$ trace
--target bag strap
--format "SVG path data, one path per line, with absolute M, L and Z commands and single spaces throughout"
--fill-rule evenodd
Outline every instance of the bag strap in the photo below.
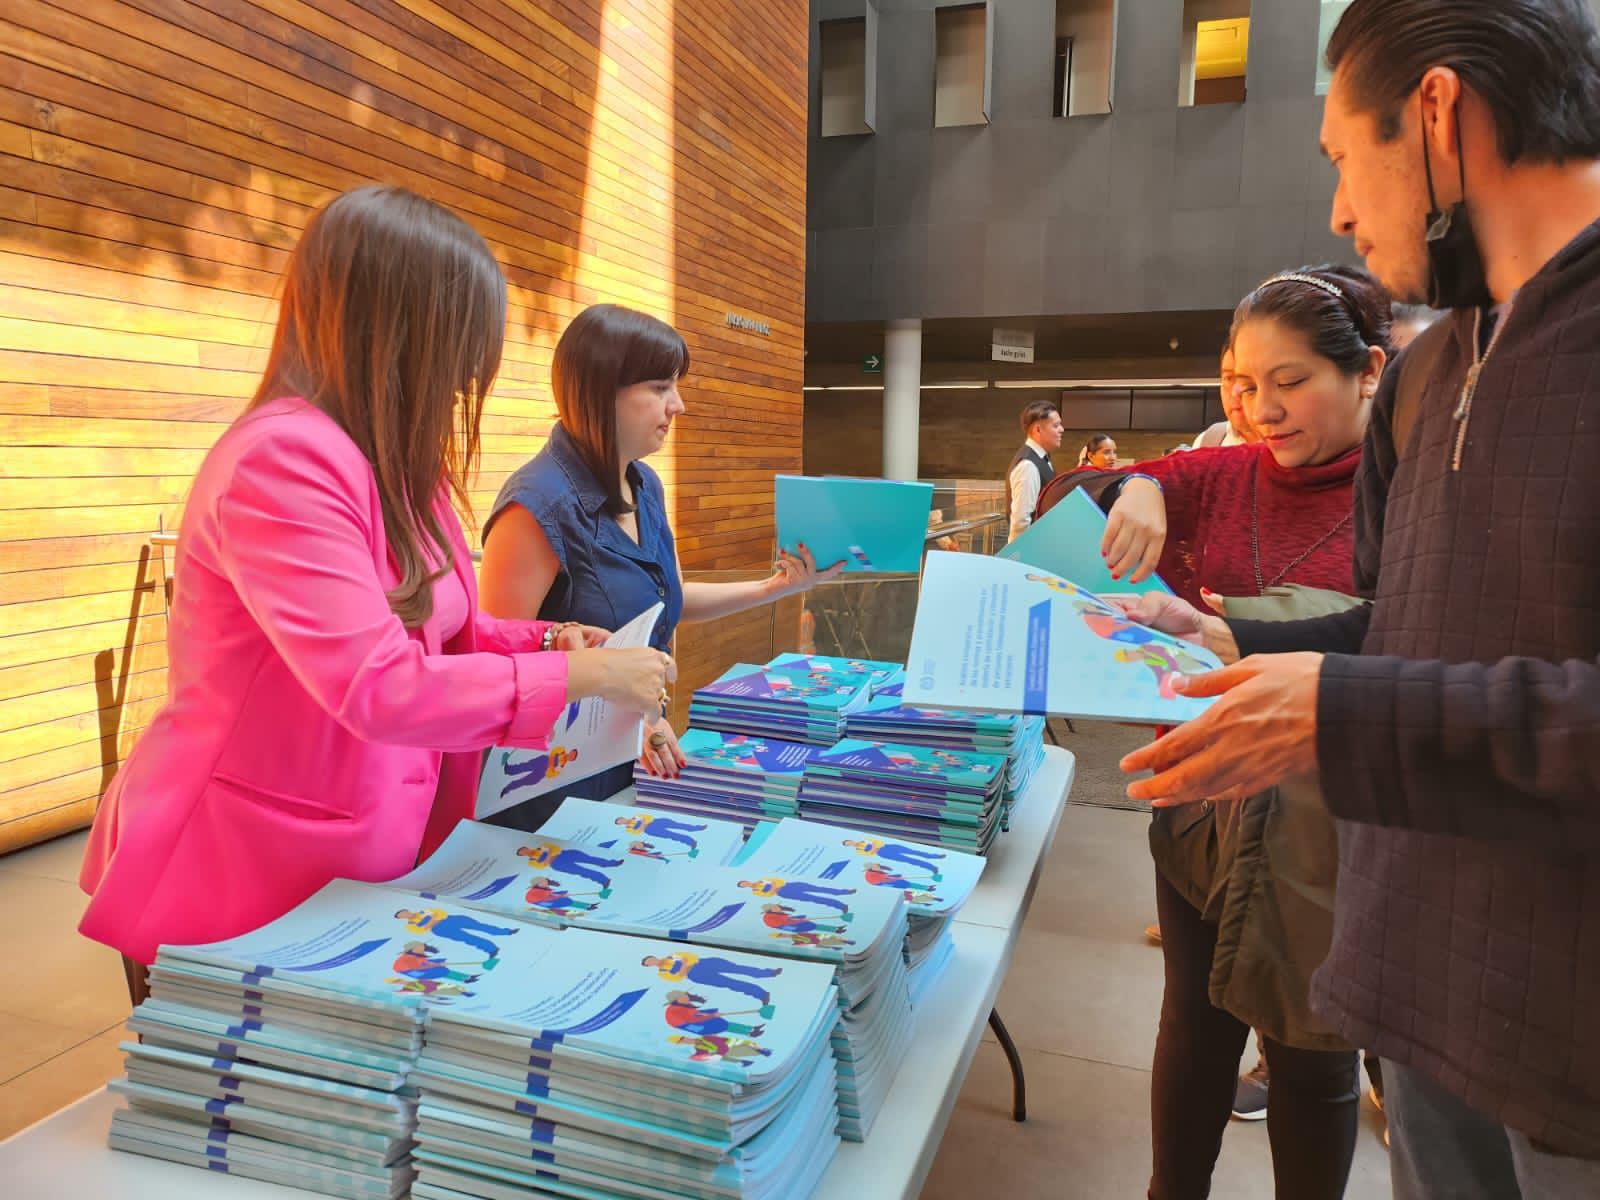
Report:
M 1415 339 L 1400 363 L 1391 427 L 1396 463 L 1402 457 L 1420 414 L 1422 396 L 1450 338 L 1453 322 L 1450 315 L 1438 319 Z

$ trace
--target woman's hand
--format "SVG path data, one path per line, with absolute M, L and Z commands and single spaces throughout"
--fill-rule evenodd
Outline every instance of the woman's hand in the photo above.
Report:
M 595 627 L 572 623 L 563 623 L 558 626 L 554 641 L 553 650 L 570 651 L 601 647 L 610 636 L 610 631 Z
M 649 647 L 634 648 L 589 648 L 568 652 L 568 702 L 587 696 L 599 696 L 621 707 L 655 720 L 663 715 L 668 702 L 667 688 L 677 677 L 677 668 L 670 655 Z
M 780 550 L 775 573 L 766 583 L 773 599 L 809 591 L 820 583 L 834 579 L 844 570 L 845 562 L 841 560 L 825 570 L 819 571 L 812 553 L 803 542 L 796 547 L 798 554 L 785 550 Z
M 1127 578 L 1130 583 L 1142 582 L 1154 572 L 1163 551 L 1167 533 L 1167 520 L 1163 495 L 1159 486 L 1146 478 L 1130 478 L 1124 484 L 1117 500 L 1110 511 L 1101 551 L 1114 580 Z
M 668 721 L 664 717 L 652 722 L 645 722 L 645 742 L 639 763 L 651 777 L 676 778 L 687 761 L 679 746 L 675 733 Z
M 1120 609 L 1133 621 L 1209 649 L 1226 664 L 1239 659 L 1237 644 L 1226 622 L 1219 617 L 1206 614 L 1179 597 L 1167 593 L 1152 592 L 1140 595 L 1107 595 L 1100 598 Z

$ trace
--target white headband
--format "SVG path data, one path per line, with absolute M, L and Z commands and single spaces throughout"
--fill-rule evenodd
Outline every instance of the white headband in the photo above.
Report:
M 1284 273 L 1268 279 L 1258 286 L 1257 291 L 1261 291 L 1272 285 L 1285 282 L 1298 282 L 1316 287 L 1342 301 L 1347 299 L 1345 292 L 1329 281 L 1305 273 Z

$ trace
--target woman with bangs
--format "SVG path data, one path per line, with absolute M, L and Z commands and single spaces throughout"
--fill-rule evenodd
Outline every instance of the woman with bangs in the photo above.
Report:
M 678 386 L 690 369 L 690 355 L 682 335 L 657 317 L 604 303 L 583 311 L 564 332 L 553 355 L 551 381 L 558 419 L 543 450 L 506 480 L 486 525 L 481 581 L 484 610 L 503 618 L 547 620 L 618 629 L 659 602 L 665 606 L 651 633 L 651 646 L 668 653 L 679 623 L 713 620 L 803 592 L 843 570 L 841 562 L 820 573 L 808 549 L 780 553 L 774 574 L 762 581 L 718 583 L 685 581 L 679 564 L 660 477 L 643 460 L 661 449 L 686 408 Z M 535 831 L 566 796 L 604 800 L 631 785 L 634 765 L 625 764 L 564 786 L 559 795 L 533 798 L 493 816 L 493 823 Z M 663 712 L 656 711 L 639 765 L 655 776 L 675 777 L 685 761 Z
M 185 505 L 175 557 L 167 700 L 120 768 L 97 813 L 79 880 L 91 895 L 80 931 L 123 952 L 133 1002 L 146 998 L 149 965 L 159 945 L 205 943 L 243 934 L 281 916 L 336 878 L 385 882 L 408 871 L 473 809 L 482 750 L 494 744 L 543 749 L 557 717 L 573 700 L 596 695 L 638 713 L 652 712 L 675 667 L 659 649 L 590 649 L 605 631 L 494 619 L 480 611 L 471 559 L 458 516 L 478 449 L 483 398 L 499 370 L 507 287 L 485 240 L 449 210 L 402 188 L 369 185 L 338 197 L 313 216 L 290 258 L 272 350 L 255 397 L 204 458 Z

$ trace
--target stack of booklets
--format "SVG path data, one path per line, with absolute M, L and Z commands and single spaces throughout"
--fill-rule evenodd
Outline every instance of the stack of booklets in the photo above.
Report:
M 799 794 L 800 817 L 841 824 L 892 837 L 901 837 L 984 855 L 1000 829 L 1008 761 L 1002 756 L 919 746 L 846 739 L 812 757 L 806 765 Z
M 903 677 L 878 690 L 868 704 L 846 719 L 847 738 L 1005 756 L 1007 764 L 1002 823 L 1044 762 L 1045 720 L 1041 717 L 921 706 L 905 702 Z
M 807 820 L 790 819 L 761 825 L 754 831 L 734 864 L 741 874 L 786 877 L 799 874 L 856 890 L 870 888 L 898 891 L 906 900 L 910 912 L 907 945 L 913 1006 L 922 1001 L 953 955 L 952 925 L 955 916 L 970 897 L 984 869 L 984 860 L 977 856 L 900 839 L 890 839 L 847 828 Z
M 747 830 L 759 822 L 795 815 L 798 811 L 798 793 L 806 762 L 819 751 L 815 746 L 746 734 L 691 728 L 678 741 L 686 761 L 678 776 L 668 779 L 636 774 L 635 791 L 641 802 L 659 810 L 739 822 Z
M 418 1177 L 412 1194 L 422 1200 L 497 1199 L 521 1195 L 797 1198 L 810 1195 L 837 1148 L 836 1070 L 830 1042 L 838 1021 L 837 998 L 829 966 L 727 953 L 691 961 L 680 944 L 579 929 L 547 930 L 529 926 L 506 970 L 476 985 L 477 994 L 464 1005 L 431 1010 L 426 1043 L 415 1076 L 419 1088 Z M 740 985 L 759 980 L 764 998 L 753 997 Z
M 626 854 L 615 839 L 612 814 L 644 811 L 571 799 L 535 834 L 463 822 L 426 864 L 391 885 L 414 890 L 428 899 L 469 905 L 496 919 L 559 921 L 571 926 L 683 943 L 673 954 L 649 959 L 663 977 L 698 992 L 703 986 L 727 988 L 754 1003 L 759 1017 L 769 1002 L 770 983 L 787 969 L 784 958 L 828 964 L 834 972 L 842 1018 L 831 1039 L 839 1070 L 840 1133 L 852 1140 L 862 1140 L 881 1106 L 912 1033 L 907 971 L 908 907 L 899 891 L 848 886 L 790 876 L 756 876 L 690 856 L 681 843 L 656 842 L 667 853 Z M 706 844 L 725 844 L 728 830 L 740 841 L 738 825 L 684 822 L 685 837 Z M 736 966 L 715 947 L 777 956 L 757 971 Z M 586 843 L 552 839 L 550 829 L 600 838 Z
M 770 660 L 767 666 L 774 669 L 801 672 L 813 677 L 850 681 L 864 679 L 868 682 L 871 693 L 876 696 L 888 688 L 904 682 L 904 668 L 902 664 L 870 660 L 791 653 L 783 653 Z
M 871 700 L 874 683 L 873 672 L 808 669 L 803 660 L 784 665 L 737 664 L 712 683 L 694 692 L 690 708 L 690 724 L 698 728 L 830 747 L 843 736 L 845 719 Z
M 726 952 L 689 961 L 678 943 L 578 929 L 545 928 L 389 886 L 335 881 L 289 914 L 249 935 L 204 947 L 163 947 L 159 987 L 175 975 L 196 980 L 189 992 L 256 996 L 231 1012 L 220 999 L 177 1014 L 178 1000 L 156 1001 L 135 1027 L 200 1054 L 284 1072 L 309 1064 L 326 1079 L 396 1096 L 394 1161 L 377 1168 L 384 1146 L 363 1152 L 352 1142 L 374 1105 L 309 1085 L 316 1133 L 286 1143 L 249 1132 L 249 1157 L 234 1152 L 233 1108 L 220 1126 L 197 1120 L 189 1161 L 341 1195 L 396 1197 L 406 1190 L 432 1200 L 513 1195 L 803 1197 L 811 1192 L 837 1146 L 836 1066 L 831 1047 L 840 1012 L 833 966 Z M 117 1115 L 112 1143 L 150 1154 L 174 1149 L 144 1131 L 152 1122 L 134 1109 Z
M 109 1141 L 114 1148 L 342 1197 L 392 1198 L 404 1194 L 411 1183 L 415 1098 L 408 1079 L 421 1045 L 426 1001 L 460 996 L 486 965 L 455 965 L 450 969 L 410 942 L 418 935 L 344 937 L 337 918 L 317 919 L 314 903 L 254 935 L 205 946 L 163 946 L 151 970 L 151 997 L 135 1011 L 128 1027 L 144 1040 L 125 1044 L 127 1076 L 110 1085 L 130 1102 L 114 1116 Z M 396 896 L 379 892 L 384 925 L 398 929 Z M 340 968 L 357 964 L 374 978 L 349 987 Z

